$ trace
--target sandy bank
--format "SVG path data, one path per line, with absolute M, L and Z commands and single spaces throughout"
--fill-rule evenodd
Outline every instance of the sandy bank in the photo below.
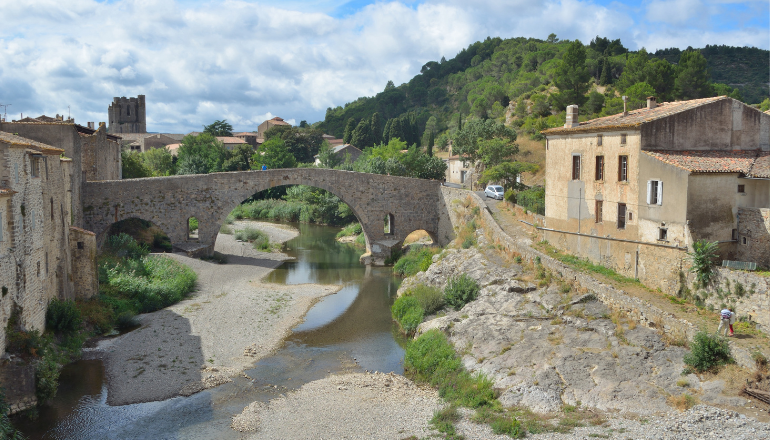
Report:
M 228 263 L 224 265 L 199 260 L 176 254 L 170 256 L 192 268 L 198 275 L 198 289 L 187 299 L 171 307 L 139 317 L 143 327 L 119 337 L 101 342 L 96 352 L 103 358 L 108 379 L 108 405 L 122 405 L 140 402 L 163 400 L 180 395 L 187 395 L 224 383 L 279 347 L 285 337 L 318 298 L 338 291 L 341 286 L 303 285 L 288 286 L 260 282 L 262 278 L 288 258 L 285 254 L 258 252 L 246 243 L 236 242 L 231 235 L 219 235 L 215 250 L 228 256 Z M 299 233 L 269 223 L 253 222 L 254 226 L 268 233 L 273 241 L 286 241 Z
M 437 433 L 427 425 L 434 412 L 442 406 L 437 392 L 432 389 L 418 386 L 401 375 L 356 373 L 329 377 L 306 384 L 298 390 L 264 404 L 256 402 L 245 408 L 242 413 L 233 418 L 232 429 L 251 434 L 244 437 L 251 440 L 285 438 L 321 439 L 386 438 L 399 439 L 414 436 L 421 438 Z

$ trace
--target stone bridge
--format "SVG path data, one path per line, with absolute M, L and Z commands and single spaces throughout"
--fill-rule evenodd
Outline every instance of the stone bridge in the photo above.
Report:
M 381 264 L 394 248 L 401 245 L 406 236 L 416 230 L 426 230 L 436 243 L 443 202 L 439 181 L 315 168 L 296 168 L 261 171 L 233 172 L 109 181 L 85 182 L 82 196 L 85 228 L 95 232 L 100 239 L 113 223 L 130 218 L 138 218 L 153 222 L 168 235 L 174 247 L 193 253 L 212 254 L 216 237 L 228 214 L 239 204 L 254 194 L 269 188 L 285 185 L 306 185 L 327 190 L 349 205 L 361 224 L 366 238 L 366 254 L 361 258 L 364 263 Z M 190 238 L 188 232 L 188 220 L 191 216 L 199 220 L 198 238 Z M 386 231 L 388 222 L 391 230 Z

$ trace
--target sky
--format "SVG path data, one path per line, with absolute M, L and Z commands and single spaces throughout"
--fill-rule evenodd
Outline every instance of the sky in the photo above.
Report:
M 278 115 L 295 124 L 323 120 L 327 108 L 381 92 L 390 79 L 398 85 L 411 79 L 426 62 L 452 57 L 467 46 L 488 36 L 546 38 L 552 32 L 562 39 L 579 39 L 586 44 L 597 35 L 621 40 L 630 49 L 686 48 L 717 44 L 770 48 L 770 3 L 766 0 L 545 0 L 428 0 L 414 1 L 320 0 L 271 2 L 231 0 L 0 0 L 0 105 L 10 104 L 6 111 L 9 120 L 25 116 L 69 114 L 79 123 L 107 121 L 107 109 L 113 97 L 145 94 L 147 102 L 147 130 L 153 132 L 188 133 L 216 120 L 226 119 L 238 131 L 253 131 L 263 121 Z

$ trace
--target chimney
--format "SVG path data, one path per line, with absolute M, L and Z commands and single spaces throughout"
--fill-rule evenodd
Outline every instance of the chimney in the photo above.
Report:
M 106 130 L 106 122 L 99 122 L 99 130 L 107 131 Z
M 95 129 L 95 123 L 93 122 L 87 122 L 87 127 L 90 129 Z
M 652 109 L 656 108 L 656 97 L 652 96 L 648 96 L 650 97 L 647 97 L 647 107 L 648 109 Z
M 564 128 L 573 128 L 579 126 L 579 120 L 578 105 L 569 105 L 566 109 L 566 120 Z
M 628 97 L 624 95 L 623 97 L 622 95 L 623 104 L 624 102 L 623 116 L 627 116 L 628 114 L 627 105 Z

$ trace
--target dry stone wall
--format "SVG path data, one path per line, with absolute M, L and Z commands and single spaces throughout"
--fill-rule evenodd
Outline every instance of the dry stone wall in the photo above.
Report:
M 153 222 L 165 232 L 177 248 L 204 248 L 210 252 L 220 227 L 229 213 L 244 200 L 256 193 L 269 188 L 285 185 L 306 185 L 328 190 L 349 205 L 360 222 L 365 233 L 369 262 L 380 263 L 390 255 L 390 250 L 401 244 L 409 233 L 422 229 L 435 236 L 439 226 L 438 216 L 433 208 L 439 203 L 439 181 L 313 168 L 235 172 L 84 183 L 84 208 L 85 228 L 94 231 L 99 238 L 114 222 L 134 217 Z M 188 238 L 188 220 L 191 216 L 199 220 L 198 238 Z M 385 217 L 393 215 L 392 234 L 384 233 Z
M 69 227 L 69 242 L 72 265 L 73 293 L 76 298 L 88 299 L 94 297 L 98 292 L 97 257 L 96 235 L 92 232 L 74 227 Z

